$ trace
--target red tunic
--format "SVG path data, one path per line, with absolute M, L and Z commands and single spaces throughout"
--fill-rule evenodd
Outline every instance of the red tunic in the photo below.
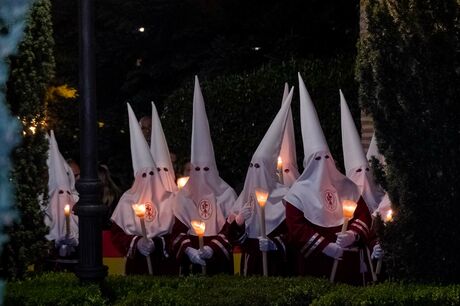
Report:
M 149 274 L 148 270 L 146 257 L 139 252 L 137 248 L 137 241 L 142 237 L 126 234 L 116 223 L 112 223 L 111 231 L 112 233 L 112 242 L 119 251 L 120 253 L 124 254 L 127 258 L 125 270 L 126 275 L 141 274 Z M 153 271 L 153 275 L 178 275 L 178 270 L 172 257 L 170 250 L 171 240 L 171 236 L 169 234 L 159 237 L 152 238 L 155 246 L 154 250 L 150 255 Z
M 206 273 L 209 275 L 224 273 L 231 274 L 233 271 L 232 247 L 227 238 L 228 227 L 228 223 L 225 224 L 218 235 L 204 237 L 204 245 L 211 247 L 213 251 L 213 255 L 210 259 L 206 259 Z M 187 275 L 191 272 L 196 273 L 201 273 L 202 269 L 200 265 L 192 265 L 187 254 L 184 253 L 188 246 L 199 250 L 199 243 L 198 238 L 199 237 L 187 234 L 190 228 L 184 224 L 177 218 L 175 218 L 175 222 L 171 233 L 172 247 L 172 255 L 180 266 L 182 276 L 183 275 Z
M 341 232 L 341 226 L 331 227 L 322 227 L 309 222 L 304 216 L 303 212 L 289 203 L 286 203 L 286 221 L 288 229 L 288 238 L 290 243 L 296 251 L 296 272 L 300 275 L 308 275 L 320 277 L 330 277 L 331 272 L 334 260 L 322 252 L 328 244 L 336 241 L 336 233 Z M 359 240 L 349 248 L 355 250 L 351 251 L 345 251 L 342 258 L 339 263 L 335 279 L 335 281 L 353 284 L 362 284 L 363 282 L 361 271 L 364 267 L 361 265 L 366 265 L 367 270 L 369 271 L 366 249 L 370 235 L 371 217 L 368 209 L 363 199 L 360 198 L 353 217 L 349 222 L 347 229 L 356 232 L 359 236 Z M 369 281 L 369 275 L 366 276 Z

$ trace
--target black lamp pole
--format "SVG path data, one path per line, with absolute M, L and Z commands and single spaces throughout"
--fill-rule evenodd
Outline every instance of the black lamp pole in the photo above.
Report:
M 107 209 L 101 204 L 99 195 L 100 185 L 97 174 L 97 135 L 96 108 L 94 58 L 94 10 L 93 5 L 95 0 L 80 0 L 79 11 L 80 30 L 79 41 L 80 52 L 79 71 L 80 106 L 80 144 L 81 176 L 76 185 L 80 198 L 74 210 L 79 219 L 79 262 L 74 272 L 81 281 L 102 281 L 107 274 L 107 267 L 102 265 L 102 219 Z

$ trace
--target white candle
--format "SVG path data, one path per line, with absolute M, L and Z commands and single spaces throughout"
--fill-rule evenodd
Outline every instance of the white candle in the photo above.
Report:
M 69 238 L 70 234 L 70 205 L 68 204 L 66 204 L 64 208 L 65 219 L 66 237 Z
M 135 213 L 135 214 L 140 220 L 142 234 L 144 238 L 148 239 L 144 220 L 145 214 L 146 209 L 145 204 L 133 204 L 132 207 Z M 153 276 L 153 272 L 151 260 L 150 256 L 146 256 L 147 265 L 148 265 L 149 274 Z
M 277 162 L 277 173 L 279 178 L 279 182 L 282 184 L 284 184 L 283 173 L 283 164 L 281 156 L 279 156 Z
M 192 228 L 193 228 L 198 237 L 199 243 L 199 248 L 202 252 L 203 250 L 204 244 L 204 240 L 203 236 L 204 236 L 206 224 L 204 222 L 200 221 L 192 220 L 194 221 L 191 221 Z M 206 274 L 206 266 L 202 266 L 202 273 L 205 274 Z
M 265 213 L 265 206 L 268 196 L 268 192 L 261 188 L 256 188 L 255 191 L 256 196 L 258 203 L 260 207 L 260 221 L 261 235 L 263 238 L 267 238 L 266 234 Z M 267 252 L 262 252 L 263 268 L 263 274 L 264 276 L 268 276 Z

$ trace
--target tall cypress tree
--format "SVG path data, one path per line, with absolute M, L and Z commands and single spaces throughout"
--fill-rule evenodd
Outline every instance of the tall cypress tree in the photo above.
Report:
M 360 103 L 373 115 L 380 152 L 386 156 L 388 189 L 396 215 L 394 222 L 386 226 L 382 237 L 383 245 L 387 252 L 388 273 L 393 277 L 431 281 L 460 281 L 460 264 L 457 247 L 460 230 L 458 223 L 460 195 L 459 163 L 460 149 L 460 123 L 457 104 L 460 98 L 459 25 L 459 2 L 455 0 L 370 0 L 367 9 L 368 31 L 360 42 L 357 74 L 360 85 Z
M 18 55 L 11 59 L 11 77 L 7 85 L 7 98 L 13 113 L 23 122 L 23 135 L 22 144 L 14 151 L 13 156 L 14 167 L 12 176 L 16 189 L 16 203 L 20 216 L 21 221 L 8 229 L 10 240 L 5 246 L 0 266 L 0 273 L 6 277 L 15 278 L 23 276 L 29 266 L 42 257 L 45 253 L 47 243 L 44 239 L 46 231 L 43 221 L 43 214 L 40 208 L 40 197 L 46 204 L 47 186 L 47 169 L 46 162 L 48 145 L 45 136 L 44 118 L 46 89 L 54 75 L 55 64 L 53 53 L 54 41 L 52 37 L 52 25 L 50 12 L 51 4 L 49 0 L 38 0 L 33 5 L 29 15 L 23 41 L 19 46 Z

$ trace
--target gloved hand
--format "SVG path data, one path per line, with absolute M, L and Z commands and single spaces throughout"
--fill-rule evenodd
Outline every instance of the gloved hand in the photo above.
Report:
M 145 256 L 149 256 L 154 250 L 155 246 L 153 241 L 144 237 L 141 237 L 137 242 L 137 248 L 141 254 Z
M 189 247 L 186 248 L 185 252 L 193 264 L 198 264 L 204 266 L 206 265 L 206 263 L 199 255 L 199 251 L 196 249 Z
M 78 241 L 75 237 L 69 236 L 70 237 L 64 236 L 55 241 L 55 244 L 58 249 L 59 248 L 64 245 L 72 247 L 74 247 L 78 245 Z
M 337 237 L 336 243 L 340 246 L 340 247 L 345 248 L 353 244 L 356 240 L 357 234 L 354 232 L 350 230 L 345 231 L 347 232 L 341 233 L 343 232 L 336 233 Z
M 271 251 L 275 251 L 277 250 L 277 246 L 276 245 L 272 240 L 268 238 L 258 237 L 259 241 L 259 247 L 260 251 L 265 252 Z
M 231 223 L 235 220 L 236 216 L 236 215 L 235 213 L 231 213 L 227 218 L 227 222 L 230 223 Z
M 326 255 L 333 258 L 333 259 L 337 259 L 340 260 L 343 254 L 343 248 L 341 247 L 336 243 L 329 243 L 323 250 L 322 252 Z
M 380 244 L 376 244 L 375 246 L 374 244 L 373 251 L 371 257 L 373 259 L 379 259 L 383 258 L 384 254 L 384 252 Z
M 198 255 L 203 259 L 208 259 L 212 257 L 214 252 L 211 247 L 207 246 L 204 246 L 202 250 L 198 250 Z

